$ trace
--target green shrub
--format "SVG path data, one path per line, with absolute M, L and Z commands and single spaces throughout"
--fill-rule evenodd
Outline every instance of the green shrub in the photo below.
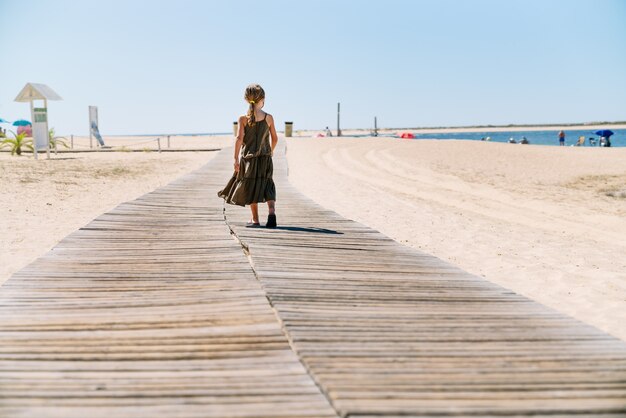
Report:
M 23 132 L 17 135 L 15 132 L 11 131 L 14 137 L 15 138 L 7 138 L 1 141 L 0 142 L 0 148 L 10 148 L 11 152 L 11 156 L 17 154 L 19 157 L 22 153 L 22 146 L 32 151 L 34 151 L 33 143 L 32 139 L 26 139 L 26 132 Z

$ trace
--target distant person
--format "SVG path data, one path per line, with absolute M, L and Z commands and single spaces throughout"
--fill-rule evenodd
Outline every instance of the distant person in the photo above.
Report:
M 520 142 L 520 144 L 529 144 L 529 143 L 528 139 L 524 136 L 523 136 Z
M 585 136 L 580 136 L 576 144 L 574 145 L 577 146 L 584 146 L 585 144 Z
M 326 126 L 325 131 L 325 133 L 327 137 L 331 137 L 333 136 L 331 131 L 328 126 Z
M 486 139 L 487 138 L 483 137 L 482 136 L 481 141 L 485 141 Z
M 607 137 L 606 139 L 605 146 L 607 147 L 611 147 L 611 144 L 610 137 Z
M 607 145 L 607 138 L 603 136 L 603 137 L 600 138 L 599 145 L 602 147 L 606 147 Z
M 17 129 L 17 133 L 18 135 L 23 133 L 27 137 L 32 137 L 32 126 L 30 125 L 26 125 L 28 126 L 18 126 Z
M 565 132 L 562 130 L 560 130 L 558 134 L 559 141 L 559 145 L 562 146 L 566 145 L 565 144 Z
M 242 206 L 250 205 L 252 219 L 248 222 L 247 227 L 259 227 L 258 203 L 267 202 L 269 213 L 266 224 L 266 228 L 276 228 L 277 224 L 275 210 L 276 191 L 273 179 L 273 166 L 272 155 L 278 140 L 273 116 L 263 111 L 265 100 L 265 92 L 259 84 L 251 84 L 245 89 L 244 98 L 249 105 L 247 114 L 239 117 L 238 122 L 238 131 L 234 151 L 234 173 L 224 188 L 218 192 L 218 196 L 223 198 L 227 203 Z
M 518 142 L 512 137 L 510 137 L 508 141 L 508 143 L 512 144 L 516 144 Z

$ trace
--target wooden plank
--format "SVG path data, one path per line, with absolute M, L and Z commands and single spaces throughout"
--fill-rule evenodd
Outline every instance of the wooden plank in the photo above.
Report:
M 221 155 L 199 170 L 102 215 L 61 241 L 56 247 L 10 278 L 0 290 L 0 416 L 13 417 L 332 417 L 337 415 L 290 347 L 277 318 L 238 243 L 232 238 L 224 220 L 222 202 L 214 193 L 229 176 L 226 153 Z
M 508 416 L 582 416 L 591 417 L 626 416 L 626 344 L 596 329 L 483 279 L 469 274 L 427 254 L 402 246 L 376 231 L 326 210 L 302 195 L 287 182 L 288 170 L 283 152 L 279 150 L 274 160 L 279 228 L 275 230 L 244 228 L 249 212 L 245 208 L 226 206 L 226 221 L 249 255 L 257 276 L 279 316 L 293 348 L 342 416 L 359 417 L 427 416 L 485 417 Z
M 0 416 L 77 417 L 89 416 L 282 417 L 338 416 L 418 416 L 562 416 L 614 417 L 626 415 L 626 347 L 622 341 L 430 256 L 400 245 L 378 232 L 318 206 L 288 184 L 285 156 L 279 151 L 275 159 L 275 179 L 278 187 L 279 229 L 273 230 L 243 228 L 249 210 L 228 206 L 225 211 L 215 193 L 230 176 L 230 150 L 225 150 L 206 166 L 132 202 L 126 202 L 63 239 L 53 250 L 13 276 L 0 290 Z

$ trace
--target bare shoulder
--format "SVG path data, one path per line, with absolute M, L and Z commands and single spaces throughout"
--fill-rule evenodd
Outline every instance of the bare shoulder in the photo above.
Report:
M 247 123 L 247 117 L 246 115 L 243 115 L 239 116 L 239 120 L 238 118 L 239 123 L 245 123 L 243 124 Z
M 266 113 L 266 118 L 268 122 L 268 124 L 272 125 L 274 124 L 274 120 L 272 115 L 268 113 Z

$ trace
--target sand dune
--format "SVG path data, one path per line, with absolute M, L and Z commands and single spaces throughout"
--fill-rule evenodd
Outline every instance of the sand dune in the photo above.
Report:
M 626 149 L 593 149 L 526 146 L 466 141 L 403 141 L 391 138 L 329 139 L 291 139 L 288 144 L 290 179 L 298 188 L 323 205 L 343 215 L 373 227 L 401 242 L 428 252 L 493 281 L 625 339 L 626 301 L 626 202 L 622 192 L 626 189 Z

